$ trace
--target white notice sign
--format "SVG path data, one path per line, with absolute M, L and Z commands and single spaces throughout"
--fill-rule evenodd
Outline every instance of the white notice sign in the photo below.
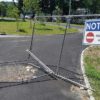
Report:
M 87 20 L 85 23 L 85 30 L 83 40 L 83 44 L 88 45 L 99 45 L 100 43 L 100 20 Z

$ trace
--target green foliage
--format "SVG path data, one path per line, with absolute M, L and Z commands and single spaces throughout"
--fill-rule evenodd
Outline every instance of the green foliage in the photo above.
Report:
M 17 0 L 17 4 L 15 1 L 16 0 L 11 0 L 13 1 L 13 4 L 12 3 L 12 2 L 0 2 L 0 15 L 5 16 L 6 16 L 6 12 L 8 15 L 8 12 L 10 12 L 9 8 L 9 4 L 12 5 L 13 5 L 14 4 L 15 6 L 18 10 L 19 15 L 22 14 L 25 16 L 25 14 L 31 13 L 32 14 L 34 12 L 39 15 L 39 13 L 43 13 L 52 15 L 53 14 L 67 15 L 69 12 L 69 2 L 70 0 Z M 91 13 L 95 14 L 99 14 L 100 12 L 100 0 L 71 0 L 71 10 L 71 14 L 75 14 L 75 12 L 77 9 L 78 8 L 83 8 L 90 12 Z
M 18 0 L 18 4 L 17 9 L 18 7 L 19 12 L 23 14 L 23 8 L 24 4 L 23 6 L 23 0 Z
M 11 4 L 8 8 L 7 12 L 7 16 L 10 17 L 14 18 L 18 18 L 20 16 L 18 15 L 19 11 L 18 8 L 17 8 L 12 5 Z
M 52 16 L 54 9 L 55 11 L 56 5 L 56 0 L 40 0 L 39 4 L 40 4 L 41 11 L 45 13 L 46 14 L 51 14 L 51 16 Z
M 87 7 L 88 11 L 89 9 L 91 13 L 95 14 L 99 14 L 100 12 L 100 0 L 84 0 L 83 3 L 86 9 Z
M 23 9 L 24 7 L 23 0 L 17 0 L 17 3 L 15 3 L 15 0 L 13 0 L 13 4 L 15 5 L 15 8 L 16 6 L 19 11 L 19 15 L 22 14 L 24 15 L 24 10 Z
M 62 11 L 62 15 L 67 15 L 69 10 L 69 0 L 57 0 L 56 2 L 58 6 Z
M 7 6 L 5 2 L 0 2 L 0 16 L 6 16 L 6 14 Z
M 26 12 L 31 12 L 32 14 L 33 11 L 37 13 L 41 12 L 40 11 L 39 4 L 39 0 L 25 0 L 23 1 L 25 8 Z

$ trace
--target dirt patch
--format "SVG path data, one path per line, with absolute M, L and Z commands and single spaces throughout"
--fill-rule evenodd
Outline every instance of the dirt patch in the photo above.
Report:
M 84 57 L 89 59 L 90 62 L 87 63 L 91 63 L 93 67 L 94 67 L 98 70 L 100 70 L 100 46 L 91 46 L 93 47 L 89 47 L 86 51 L 85 50 Z
M 84 55 L 92 57 L 97 56 L 95 57 L 100 57 L 100 46 L 93 46 L 91 47 L 90 47 L 86 50 Z
M 17 65 L 19 64 L 15 65 L 16 64 L 12 65 L 0 66 L 0 82 L 18 82 L 24 80 L 22 81 L 32 79 L 34 77 L 35 77 L 37 70 L 36 68 L 33 68 L 33 66 L 27 65 Z
M 79 87 L 73 86 L 71 87 L 71 91 L 80 96 L 81 100 L 90 100 L 89 97 L 89 96 L 86 90 L 80 89 Z

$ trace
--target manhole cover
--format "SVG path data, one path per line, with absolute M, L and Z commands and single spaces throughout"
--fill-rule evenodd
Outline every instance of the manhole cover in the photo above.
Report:
M 0 66 L 0 82 L 18 82 L 28 80 L 33 78 L 33 76 L 34 78 L 37 72 L 37 68 L 34 67 L 30 65 L 15 64 L 11 64 L 11 65 Z

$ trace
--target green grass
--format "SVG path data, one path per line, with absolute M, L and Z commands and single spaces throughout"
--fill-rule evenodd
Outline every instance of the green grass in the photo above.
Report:
M 26 35 L 30 35 L 32 32 L 32 28 L 30 28 L 30 22 L 29 21 L 23 22 L 20 21 L 19 23 L 15 22 L 17 21 L 0 21 L 0 33 L 13 34 Z M 35 34 L 42 34 L 40 35 L 44 34 L 42 35 L 49 34 L 64 34 L 65 28 L 63 27 L 52 25 L 44 24 L 40 23 L 36 23 L 35 28 Z M 73 28 L 69 29 L 68 28 L 68 33 L 76 33 L 79 31 L 77 29 Z M 18 24 L 19 24 L 19 29 L 18 27 L 19 31 L 17 31 L 17 25 Z
M 66 23 L 59 22 L 57 23 L 58 22 L 53 22 L 53 23 L 57 25 L 61 25 L 66 26 Z M 84 25 L 80 24 L 69 24 L 72 26 L 77 26 L 84 27 Z M 49 23 L 47 24 L 52 24 L 52 22 L 47 22 Z
M 88 77 L 91 85 L 94 90 L 95 88 L 95 92 L 93 92 L 93 94 L 96 100 L 100 100 L 100 47 L 90 47 L 89 50 L 86 51 L 84 59 L 85 65 L 86 74 Z

